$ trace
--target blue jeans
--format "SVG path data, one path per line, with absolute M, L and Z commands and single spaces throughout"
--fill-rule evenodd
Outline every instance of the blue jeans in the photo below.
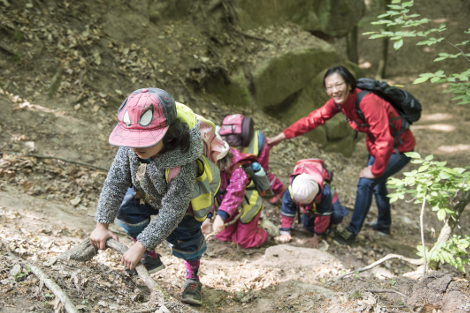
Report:
M 184 260 L 189 261 L 198 260 L 206 250 L 206 242 L 201 230 L 202 222 L 197 221 L 192 215 L 186 215 L 178 225 L 176 229 L 166 238 L 171 249 L 173 255 Z M 151 216 L 159 214 L 157 210 L 147 204 L 140 204 L 140 200 L 135 198 L 136 191 L 132 188 L 129 188 L 125 196 L 117 215 L 117 224 L 121 226 L 128 235 L 135 238 L 149 225 Z
M 378 211 L 377 225 L 378 229 L 385 229 L 390 228 L 391 222 L 390 205 L 386 184 L 387 179 L 402 169 L 411 159 L 402 153 L 399 154 L 393 153 L 390 158 L 383 175 L 374 179 L 360 178 L 358 185 L 355 205 L 350 224 L 347 228 L 352 233 L 357 234 L 361 229 L 372 203 L 372 196 L 374 193 Z M 374 157 L 369 155 L 368 165 L 373 165 L 375 161 Z

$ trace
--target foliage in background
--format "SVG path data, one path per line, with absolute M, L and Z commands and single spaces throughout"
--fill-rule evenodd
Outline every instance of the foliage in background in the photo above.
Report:
M 404 153 L 412 158 L 411 163 L 422 165 L 418 169 L 413 171 L 404 173 L 405 179 L 390 178 L 387 183 L 389 188 L 395 188 L 395 193 L 389 194 L 390 202 L 394 202 L 400 199 L 405 199 L 405 195 L 408 194 L 413 198 L 408 202 L 413 202 L 416 204 L 428 204 L 432 207 L 432 211 L 437 212 L 437 217 L 446 223 L 448 219 L 458 220 L 459 218 L 454 209 L 454 200 L 460 195 L 470 190 L 470 172 L 463 168 L 450 168 L 445 166 L 446 162 L 433 161 L 433 155 L 430 155 L 423 159 L 418 153 L 414 152 Z M 417 247 L 419 256 L 424 257 L 423 250 L 426 254 L 426 260 L 431 261 L 437 261 L 443 263 L 448 263 L 460 270 L 464 271 L 463 265 L 467 264 L 470 260 L 467 256 L 467 249 L 470 245 L 470 236 L 465 236 L 463 239 L 455 235 L 447 241 L 437 243 L 432 251 L 424 250 L 422 245 Z
M 410 14 L 410 8 L 415 4 L 413 0 L 401 3 L 401 0 L 393 0 L 386 13 L 378 16 L 379 20 L 371 23 L 375 25 L 385 25 L 387 30 L 382 30 L 379 32 L 368 32 L 363 35 L 372 35 L 369 39 L 374 39 L 388 37 L 395 42 L 393 45 L 396 50 L 403 46 L 404 38 L 415 37 L 424 39 L 416 44 L 430 46 L 443 41 L 454 47 L 459 52 L 455 54 L 443 53 L 439 53 L 434 62 L 438 62 L 450 58 L 456 58 L 461 57 L 470 62 L 470 53 L 466 53 L 462 50 L 470 41 L 466 40 L 460 43 L 453 44 L 439 34 L 447 30 L 446 24 L 442 23 L 438 28 L 429 28 L 424 25 L 432 21 L 427 18 L 420 18 L 420 14 Z M 423 73 L 412 83 L 416 84 L 425 82 L 429 80 L 433 83 L 447 83 L 450 88 L 443 92 L 452 92 L 455 96 L 452 100 L 459 100 L 458 104 L 466 104 L 470 103 L 470 84 L 469 80 L 470 74 L 470 68 L 462 72 L 446 75 L 442 69 L 434 73 Z M 418 28 L 423 30 L 407 30 L 407 28 Z M 390 31 L 391 28 L 400 29 L 397 31 Z M 470 28 L 463 33 L 470 34 Z

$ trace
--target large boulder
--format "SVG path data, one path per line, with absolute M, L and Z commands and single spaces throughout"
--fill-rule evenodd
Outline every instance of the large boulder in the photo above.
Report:
M 208 92 L 215 95 L 221 99 L 225 104 L 240 107 L 247 107 L 251 106 L 251 98 L 249 90 L 249 84 L 245 77 L 244 71 L 242 69 L 238 69 L 233 74 L 228 77 L 229 81 L 221 77 L 208 82 L 207 87 Z
M 252 75 L 256 106 L 264 110 L 269 110 L 280 105 L 305 87 L 322 70 L 337 62 L 337 56 L 333 47 L 324 41 L 319 39 L 311 40 L 310 46 L 299 47 L 282 54 L 271 56 L 252 70 Z
M 363 16 L 365 12 L 365 6 L 364 1 L 360 0 L 255 0 L 234 0 L 234 7 L 238 14 L 238 19 L 242 28 L 249 29 L 260 27 L 266 27 L 275 24 L 281 24 L 287 22 L 292 22 L 298 24 L 304 29 L 311 32 L 320 32 L 329 36 L 338 37 L 344 36 L 349 33 Z

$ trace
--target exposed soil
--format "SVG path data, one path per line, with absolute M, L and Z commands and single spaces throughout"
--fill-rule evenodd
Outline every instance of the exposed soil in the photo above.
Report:
M 219 75 L 209 71 L 201 72 L 201 62 L 194 60 L 208 54 L 200 29 L 192 29 L 183 21 L 168 24 L 160 30 L 169 50 L 176 51 L 158 54 L 150 40 L 137 36 L 138 44 L 125 37 L 116 42 L 104 33 L 113 31 L 109 25 L 101 27 L 99 14 L 105 14 L 102 1 L 95 4 L 34 2 L 30 8 L 23 0 L 12 3 L 7 8 L 3 0 L 1 26 L 15 25 L 13 29 L 2 27 L 1 38 L 9 47 L 0 49 L 1 83 L 0 158 L 0 312 L 52 311 L 55 303 L 49 291 L 30 273 L 16 281 L 8 276 L 15 263 L 7 256 L 6 247 L 23 259 L 37 264 L 67 292 L 74 303 L 83 312 L 129 312 L 147 309 L 149 291 L 140 280 L 125 273 L 118 254 L 108 249 L 87 263 L 59 262 L 49 266 L 44 263 L 86 238 L 93 228 L 96 204 L 106 173 L 105 169 L 111 164 L 116 148 L 107 144 L 107 137 L 114 126 L 116 106 L 129 92 L 142 86 L 157 84 L 193 107 L 196 112 L 219 123 L 226 114 L 237 113 L 252 115 L 258 128 L 269 137 L 279 133 L 286 125 L 253 108 L 243 109 L 221 106 L 217 99 L 204 95 L 202 88 L 205 75 Z M 398 201 L 392 205 L 392 236 L 380 236 L 366 225 L 352 247 L 335 246 L 329 237 L 324 238 L 319 250 L 307 248 L 303 242 L 308 236 L 297 223 L 294 233 L 295 239 L 288 245 L 281 245 L 272 240 L 259 249 L 244 250 L 229 243 L 210 241 L 201 265 L 204 305 L 196 310 L 203 312 L 412 312 L 470 312 L 469 284 L 465 274 L 452 272 L 448 266 L 424 279 L 416 280 L 415 267 L 402 261 L 389 261 L 371 270 L 337 281 L 331 280 L 345 271 L 363 267 L 390 253 L 416 258 L 416 245 L 420 244 L 418 205 Z M 432 61 L 440 46 L 428 48 L 407 43 L 399 52 L 390 51 L 389 82 L 403 84 L 423 102 L 423 117 L 412 129 L 418 143 L 415 150 L 423 155 L 434 154 L 437 160 L 446 160 L 451 167 L 466 167 L 470 159 L 470 109 L 466 106 L 456 106 L 450 95 L 441 93 L 447 86 L 427 84 L 410 85 L 421 71 L 435 71 Z M 315 144 L 304 138 L 297 138 L 273 148 L 270 169 L 285 182 L 297 159 L 315 157 L 322 158 L 335 173 L 335 184 L 343 205 L 353 208 L 358 174 L 365 163 L 367 153 L 363 139 L 359 141 L 352 157 L 344 158 L 341 154 L 325 153 Z M 434 2 L 416 6 L 422 16 L 447 19 L 452 41 L 459 42 L 470 8 L 460 0 Z M 180 299 L 184 275 L 183 261 L 173 257 L 165 243 L 159 246 L 166 269 L 151 276 L 175 298 Z M 245 44 L 251 51 L 236 45 L 232 33 L 226 43 L 218 52 L 225 63 L 252 55 L 252 62 L 260 51 L 275 52 L 266 42 L 247 38 Z M 369 77 L 374 77 L 378 61 L 379 42 L 360 37 L 360 63 Z M 430 208 L 426 212 L 424 228 L 427 246 L 431 247 L 442 225 Z M 267 33 L 259 29 L 251 34 L 258 36 L 292 36 L 299 31 L 294 25 L 272 27 Z M 263 217 L 279 224 L 279 205 L 273 206 L 266 202 Z M 469 67 L 461 58 L 442 65 L 448 72 L 459 72 Z M 456 234 L 464 235 L 470 232 L 470 218 L 464 214 Z M 63 14 L 68 6 L 81 13 L 81 18 L 66 19 Z M 43 158 L 39 156 L 51 156 L 91 164 L 96 167 Z M 132 244 L 117 225 L 112 227 L 124 244 Z M 338 51 L 344 51 L 344 39 L 333 41 Z M 377 212 L 374 206 L 365 223 L 375 220 Z M 72 52 L 73 37 L 77 42 L 78 56 Z M 56 44 L 57 38 L 65 38 L 62 47 Z M 152 63 L 152 72 L 143 67 L 148 62 Z M 29 33 L 33 36 L 27 40 L 20 39 Z M 48 94 L 56 82 L 56 92 Z M 360 34 L 370 27 L 363 24 Z M 349 223 L 350 213 L 342 224 Z M 215 63 L 206 67 L 213 70 Z

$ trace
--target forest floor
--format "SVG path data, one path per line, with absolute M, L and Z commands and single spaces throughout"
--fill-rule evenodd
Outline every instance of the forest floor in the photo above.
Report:
M 84 312 L 142 312 L 146 310 L 149 292 L 140 279 L 126 275 L 117 253 L 109 249 L 101 252 L 88 263 L 60 262 L 50 265 L 47 261 L 72 247 L 88 236 L 93 229 L 96 204 L 106 173 L 116 150 L 107 143 L 107 137 L 116 123 L 115 108 L 93 106 L 93 101 L 81 107 L 76 105 L 76 95 L 50 99 L 45 95 L 29 92 L 22 93 L 13 87 L 24 81 L 20 76 L 28 74 L 28 68 L 11 66 L 9 70 L 18 76 L 0 90 L 0 107 L 2 111 L 0 122 L 0 270 L 0 312 L 52 312 L 56 303 L 52 294 L 31 274 L 17 276 L 17 281 L 9 277 L 14 263 L 5 251 L 7 247 L 23 259 L 37 264 L 67 292 L 76 306 Z M 384 312 L 470 312 L 470 293 L 465 274 L 455 272 L 447 266 L 424 280 L 417 280 L 416 267 L 403 261 L 391 260 L 371 270 L 334 281 L 342 273 L 366 266 L 391 253 L 414 258 L 420 241 L 419 226 L 419 205 L 399 201 L 392 205 L 392 235 L 382 237 L 365 225 L 354 245 L 337 247 L 328 236 L 323 239 L 319 250 L 305 247 L 304 240 L 309 236 L 296 223 L 293 242 L 281 245 L 273 239 L 260 248 L 244 250 L 232 244 L 213 240 L 208 242 L 208 249 L 202 260 L 201 270 L 204 304 L 196 310 L 203 312 Z M 470 109 L 466 106 L 456 106 L 450 95 L 442 93 L 447 86 L 427 84 L 410 85 L 421 69 L 421 63 L 412 71 L 405 63 L 406 71 L 399 72 L 392 65 L 389 82 L 403 84 L 424 103 L 422 119 L 411 127 L 418 143 L 415 151 L 423 155 L 434 154 L 436 159 L 447 162 L 450 167 L 466 167 L 470 160 Z M 344 158 L 341 154 L 325 153 L 315 144 L 304 138 L 298 138 L 281 144 L 271 151 L 270 169 L 285 183 L 297 159 L 322 158 L 335 173 L 335 185 L 343 205 L 353 208 L 358 174 L 366 162 L 367 152 L 363 138 L 359 141 L 351 158 Z M 256 127 L 268 136 L 274 136 L 287 126 L 257 110 L 225 107 L 213 102 L 193 106 L 195 111 L 219 123 L 224 116 L 235 112 L 254 116 Z M 156 282 L 175 298 L 180 299 L 184 277 L 184 267 L 182 261 L 172 256 L 166 242 L 157 248 L 167 268 L 152 275 Z M 427 246 L 432 248 L 442 224 L 428 207 L 424 225 Z M 266 200 L 263 217 L 279 224 L 280 205 L 270 205 Z M 369 43 L 363 40 L 360 63 L 365 67 L 374 60 Z M 470 218 L 464 214 L 456 234 L 464 235 L 470 232 Z M 121 242 L 130 245 L 130 241 L 118 226 L 112 225 Z M 41 157 L 50 156 L 92 164 L 96 167 Z M 378 214 L 374 204 L 365 223 L 375 220 Z M 341 224 L 347 226 L 351 212 Z M 413 169 L 414 165 L 409 164 L 404 171 Z M 341 42 L 336 42 L 337 48 L 342 49 Z M 464 64 L 452 64 L 454 69 Z M 372 68 L 367 74 L 373 76 Z

